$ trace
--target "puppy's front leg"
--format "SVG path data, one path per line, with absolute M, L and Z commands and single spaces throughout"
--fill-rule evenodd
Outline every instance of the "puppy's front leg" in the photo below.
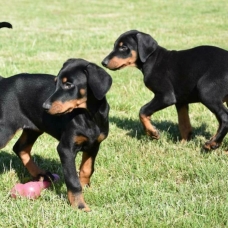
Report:
M 151 123 L 150 119 L 152 114 L 160 110 L 176 103 L 176 101 L 175 97 L 173 93 L 168 93 L 166 94 L 155 94 L 155 96 L 150 102 L 143 106 L 140 110 L 139 116 L 140 120 L 143 125 L 147 135 L 151 137 L 153 139 L 159 139 L 160 137 L 159 132 Z
M 75 161 L 76 155 L 79 150 L 76 145 L 67 145 L 66 141 L 62 140 L 59 144 L 57 148 L 60 158 L 62 164 L 64 177 L 67 188 L 67 191 L 68 199 L 72 207 L 75 207 L 82 210 L 87 212 L 91 210 L 90 209 L 85 202 L 84 199 L 82 192 L 82 189 L 78 175 L 76 171 Z
M 98 143 L 92 147 L 92 150 L 86 152 L 84 151 L 82 155 L 82 159 L 80 167 L 79 176 L 80 182 L 82 187 L 89 186 L 90 186 L 90 178 L 92 175 L 94 171 L 94 169 L 95 159 L 99 149 L 99 145 Z

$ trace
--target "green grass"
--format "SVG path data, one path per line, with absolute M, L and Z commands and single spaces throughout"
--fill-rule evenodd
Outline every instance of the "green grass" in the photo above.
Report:
M 180 144 L 175 107 L 170 107 L 154 114 L 152 120 L 161 133 L 161 139 L 153 142 L 145 136 L 138 119 L 138 113 L 141 106 L 154 96 L 144 87 L 141 72 L 133 67 L 116 72 L 108 71 L 113 76 L 113 85 L 107 96 L 111 107 L 110 116 L 110 133 L 108 139 L 103 142 L 98 156 L 92 181 L 92 187 L 84 190 L 84 197 L 91 209 L 91 214 L 71 209 L 66 198 L 66 189 L 63 179 L 61 165 L 56 151 L 57 141 L 47 135 L 40 136 L 33 149 L 34 160 L 43 168 L 50 170 L 61 175 L 61 181 L 52 188 L 44 191 L 39 199 L 33 201 L 24 199 L 15 200 L 9 197 L 10 189 L 18 182 L 29 179 L 29 175 L 12 151 L 12 148 L 18 137 L 18 133 L 0 153 L 0 227 L 139 227 L 228 227 L 228 181 L 227 174 L 228 158 L 225 152 L 228 146 L 228 141 L 226 137 L 221 149 L 205 155 L 201 150 L 202 144 L 216 132 L 218 124 L 214 116 L 201 104 L 190 105 L 190 116 L 194 131 L 194 139 L 184 145 Z M 110 1 L 81 1 L 67 0 L 63 1 L 25 0 L 8 0 L 0 5 L 0 21 L 9 21 L 14 25 L 13 30 L 0 29 L 0 74 L 6 77 L 22 72 L 37 72 L 57 74 L 64 61 L 72 57 L 84 58 L 99 65 L 102 60 L 112 49 L 115 39 L 126 30 L 135 29 L 151 34 L 160 44 L 168 49 L 185 49 L 203 44 L 217 45 L 228 50 L 228 39 L 227 0 L 217 1 L 208 0 L 168 1 L 163 0 L 127 1 L 118 0 Z M 76 162 L 80 164 L 80 153 Z

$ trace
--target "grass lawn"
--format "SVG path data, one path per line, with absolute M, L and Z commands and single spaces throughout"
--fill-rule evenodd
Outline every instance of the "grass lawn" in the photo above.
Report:
M 190 104 L 190 115 L 195 137 L 185 145 L 180 144 L 175 107 L 170 107 L 154 114 L 151 120 L 161 133 L 161 140 L 153 141 L 145 136 L 138 118 L 138 113 L 141 106 L 151 100 L 154 95 L 145 88 L 141 72 L 133 67 L 116 72 L 108 71 L 113 79 L 113 85 L 107 97 L 111 107 L 110 116 L 110 135 L 102 144 L 96 163 L 91 188 L 84 189 L 84 197 L 93 212 L 87 213 L 72 209 L 67 201 L 66 190 L 59 158 L 56 151 L 57 141 L 45 134 L 40 137 L 33 148 L 34 160 L 43 168 L 59 174 L 61 179 L 55 186 L 42 192 L 42 196 L 38 200 L 14 199 L 9 197 L 10 190 L 16 183 L 27 180 L 30 176 L 12 150 L 12 148 L 18 137 L 19 132 L 0 153 L 0 227 L 67 227 L 149 227 L 228 227 L 228 156 L 225 151 L 228 147 L 228 137 L 225 138 L 220 149 L 207 154 L 201 152 L 202 144 L 216 132 L 218 125 L 216 118 L 201 104 Z M 8 0 L 0 5 L 0 21 L 10 21 L 13 25 L 13 30 L 0 29 L 0 75 L 7 77 L 22 72 L 35 72 L 57 74 L 63 64 L 68 58 L 79 57 L 100 65 L 103 58 L 110 52 L 117 37 L 127 30 L 136 29 L 152 35 L 160 45 L 170 49 L 185 49 L 203 44 L 215 45 L 228 50 L 227 0 L 215 1 L 209 0 L 167 1 L 163 0 L 125 1 L 121 0 L 105 1 L 86 0 L 82 1 L 66 0 L 62 1 L 28 0 Z M 80 164 L 80 153 L 75 163 Z

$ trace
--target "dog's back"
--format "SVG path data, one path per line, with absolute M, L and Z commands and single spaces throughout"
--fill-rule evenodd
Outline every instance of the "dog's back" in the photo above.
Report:
M 38 116 L 42 116 L 43 111 L 42 104 L 45 100 L 55 89 L 54 76 L 42 74 L 31 74 L 23 73 L 7 78 L 0 77 L 0 115 L 2 119 L 9 119 L 13 121 L 15 126 L 13 127 L 18 129 L 23 127 L 27 122 L 32 120 L 33 123 L 38 123 Z M 21 115 L 18 114 L 20 111 Z
M 188 97 L 187 103 L 195 101 L 195 102 L 199 102 L 199 100 L 194 98 L 197 92 L 195 91 L 197 90 L 202 81 L 207 81 L 207 85 L 217 80 L 217 83 L 228 84 L 228 77 L 226 77 L 228 70 L 228 63 L 224 60 L 228 60 L 228 51 L 217 47 L 211 46 L 200 46 L 191 49 L 176 51 L 168 51 L 164 48 L 158 47 L 156 52 L 148 58 L 148 62 L 144 64 L 145 66 L 149 65 L 152 66 L 151 62 L 156 58 L 156 63 L 150 71 L 144 71 L 144 79 L 146 84 L 149 83 L 149 87 L 153 87 L 155 92 L 158 87 L 159 89 L 160 80 L 162 77 L 163 81 L 167 80 L 171 82 L 173 90 L 175 91 L 177 102 L 187 102 L 182 100 Z M 151 75 L 153 75 L 153 83 L 151 86 Z

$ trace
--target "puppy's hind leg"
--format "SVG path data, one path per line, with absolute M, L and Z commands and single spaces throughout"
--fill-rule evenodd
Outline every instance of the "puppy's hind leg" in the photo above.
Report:
M 13 147 L 14 152 L 19 156 L 22 161 L 23 165 L 27 168 L 28 172 L 35 178 L 41 175 L 45 175 L 46 172 L 38 167 L 33 160 L 31 156 L 31 151 L 32 147 L 36 140 L 43 132 L 36 131 L 28 129 L 24 129 L 20 137 Z
M 228 111 L 222 103 L 221 101 L 219 104 L 208 105 L 208 104 L 206 105 L 215 115 L 219 123 L 219 126 L 217 132 L 209 141 L 205 143 L 204 148 L 207 150 L 214 149 L 218 148 L 221 144 L 224 138 L 228 131 Z
M 189 109 L 188 104 L 184 105 L 176 104 L 176 107 L 178 115 L 178 123 L 181 136 L 181 143 L 183 143 L 191 139 L 192 133 L 192 127 L 191 125 L 189 116 L 188 111 Z
M 218 148 L 221 144 L 228 131 L 228 110 L 223 103 L 228 101 L 227 90 L 226 86 L 225 86 L 228 82 L 228 75 L 222 74 L 224 75 L 217 75 L 218 79 L 221 79 L 216 81 L 216 83 L 208 78 L 208 76 L 200 80 L 197 86 L 198 88 L 198 92 L 199 100 L 213 113 L 214 113 L 219 123 L 219 125 L 218 129 L 216 133 L 209 141 L 204 144 L 204 149 L 209 150 Z M 218 73 L 216 72 L 211 72 L 210 71 L 211 75 L 215 75 Z
M 15 128 L 15 129 L 8 127 L 10 126 L 5 126 L 5 125 L 0 123 L 0 149 L 4 148 L 13 137 L 17 131 L 19 129 Z

